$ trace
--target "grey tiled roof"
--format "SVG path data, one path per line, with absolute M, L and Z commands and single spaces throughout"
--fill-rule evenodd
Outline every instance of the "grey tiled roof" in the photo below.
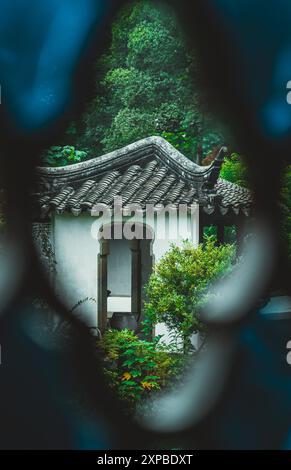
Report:
M 208 167 L 201 167 L 187 159 L 162 138 L 152 137 L 135 143 L 108 155 L 78 164 L 60 168 L 38 168 L 39 184 L 38 190 L 34 195 L 37 206 L 44 218 L 53 212 L 59 214 L 70 212 L 76 216 L 85 211 L 93 212 L 95 204 L 100 203 L 112 206 L 115 197 L 121 196 L 124 208 L 130 204 L 138 204 L 143 208 L 148 204 L 158 205 L 199 203 L 207 214 L 211 214 L 218 209 L 222 215 L 229 213 L 238 214 L 242 211 L 247 216 L 252 204 L 251 194 L 247 189 L 218 178 L 223 156 L 222 150 L 214 163 Z

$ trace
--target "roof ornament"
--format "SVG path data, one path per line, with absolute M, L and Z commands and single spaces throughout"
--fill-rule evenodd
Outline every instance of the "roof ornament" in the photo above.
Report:
M 210 170 L 208 174 L 207 175 L 207 180 L 205 184 L 208 190 L 209 190 L 213 189 L 217 182 L 220 174 L 221 168 L 228 151 L 227 147 L 223 146 L 224 147 L 221 147 L 216 156 L 210 168 Z

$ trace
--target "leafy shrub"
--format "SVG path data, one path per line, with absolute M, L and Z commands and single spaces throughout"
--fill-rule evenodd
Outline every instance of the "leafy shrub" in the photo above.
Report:
M 44 166 L 48 166 L 59 167 L 81 162 L 83 160 L 87 158 L 87 152 L 85 151 L 76 150 L 74 146 L 65 145 L 67 146 L 53 146 L 48 150 L 45 153 L 43 157 L 42 162 Z
M 230 157 L 226 158 L 222 166 L 220 173 L 220 177 L 226 180 L 244 187 L 247 187 L 248 185 L 247 169 L 241 158 L 237 153 L 233 153 Z
M 206 289 L 209 284 L 220 276 L 230 271 L 235 252 L 234 247 L 229 245 L 216 246 L 213 238 L 208 238 L 204 245 L 200 245 L 196 248 L 189 242 L 185 241 L 182 247 L 172 245 L 171 248 L 155 266 L 154 271 L 146 287 L 147 301 L 145 305 L 145 311 L 144 330 L 147 335 L 151 333 L 153 326 L 161 321 L 183 341 L 184 353 L 192 349 L 190 338 L 193 334 L 204 330 L 204 326 L 199 319 L 199 310 L 207 298 Z
M 107 330 L 102 338 L 98 343 L 99 350 L 103 355 L 104 369 L 105 375 L 109 382 L 110 387 L 116 390 L 119 397 L 131 405 L 147 397 L 153 392 L 160 390 L 167 385 L 175 375 L 179 373 L 181 366 L 181 358 L 171 354 L 159 345 L 159 337 L 151 341 L 140 340 L 131 330 Z

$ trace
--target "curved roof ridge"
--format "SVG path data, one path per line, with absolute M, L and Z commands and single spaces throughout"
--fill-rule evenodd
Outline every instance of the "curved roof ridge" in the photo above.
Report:
M 209 166 L 204 167 L 197 164 L 187 158 L 162 137 L 152 136 L 141 140 L 114 151 L 86 161 L 62 167 L 37 167 L 37 176 L 47 179 L 56 179 L 60 178 L 68 181 L 72 181 L 90 177 L 118 167 L 134 163 L 154 156 L 160 160 L 168 167 L 182 178 L 189 181 L 197 179 L 210 181 L 214 185 L 218 178 L 221 165 L 223 161 L 225 150 L 221 149 L 213 163 Z

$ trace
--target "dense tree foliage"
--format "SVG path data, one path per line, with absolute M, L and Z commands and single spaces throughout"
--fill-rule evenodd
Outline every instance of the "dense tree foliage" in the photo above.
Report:
M 97 64 L 96 83 L 96 96 L 90 104 L 78 132 L 78 147 L 88 150 L 91 156 L 114 150 L 142 138 L 152 135 L 161 135 L 191 159 L 197 160 L 197 155 L 205 154 L 223 138 L 216 132 L 203 104 L 204 100 L 195 80 L 197 73 L 197 61 L 193 52 L 189 49 L 181 28 L 172 11 L 158 4 L 146 0 L 132 3 L 123 10 L 113 26 L 111 47 Z

